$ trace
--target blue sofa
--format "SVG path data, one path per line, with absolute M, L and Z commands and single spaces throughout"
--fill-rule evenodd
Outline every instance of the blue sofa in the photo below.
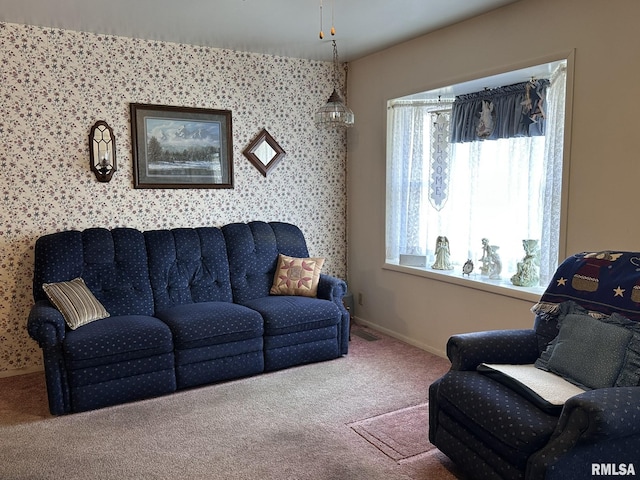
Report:
M 287 223 L 258 221 L 217 227 L 184 228 L 143 232 L 128 228 L 105 229 L 93 228 L 82 231 L 65 231 L 43 236 L 36 241 L 33 289 L 35 303 L 28 318 L 28 333 L 42 347 L 50 412 L 55 415 L 89 410 L 170 393 L 177 390 L 340 357 L 348 352 L 349 315 L 342 302 L 347 286 L 342 280 L 321 273 L 316 297 L 270 294 L 279 254 L 300 258 L 309 256 L 304 236 L 298 227 Z M 109 317 L 70 330 L 60 311 L 52 305 L 42 285 L 70 281 L 81 277 L 90 291 L 109 313 Z

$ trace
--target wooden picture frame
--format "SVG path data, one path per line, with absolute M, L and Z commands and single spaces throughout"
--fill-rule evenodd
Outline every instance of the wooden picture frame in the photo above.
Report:
M 197 108 L 131 103 L 130 108 L 132 132 L 132 143 L 134 178 L 134 188 L 233 188 L 232 127 L 231 111 Z

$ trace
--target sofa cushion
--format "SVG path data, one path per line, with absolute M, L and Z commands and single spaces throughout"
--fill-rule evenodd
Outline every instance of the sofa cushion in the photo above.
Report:
M 260 313 L 264 320 L 264 335 L 280 335 L 325 327 L 338 324 L 342 318 L 342 314 L 335 303 L 327 300 L 301 296 L 269 296 L 248 301 L 243 304 Z
M 242 304 L 249 300 L 268 296 L 273 283 L 279 253 L 298 258 L 305 258 L 309 256 L 304 237 L 299 228 L 290 224 L 278 222 L 269 223 L 254 221 L 246 224 L 242 223 L 236 223 L 225 225 L 221 229 L 225 238 L 230 268 L 231 283 L 234 301 Z
M 595 318 L 571 301 L 570 305 L 563 307 L 564 313 L 558 319 L 559 333 L 536 362 L 536 367 L 556 373 L 572 383 L 587 389 L 617 386 L 635 386 L 639 384 L 640 370 L 640 325 L 615 313 L 607 317 Z
M 71 329 L 75 329 L 90 322 L 108 317 L 109 314 L 104 307 L 89 290 L 81 277 L 67 282 L 48 283 L 43 284 L 42 287 L 53 305 L 60 311 L 66 322 Z
M 284 222 L 269 222 L 269 225 L 275 236 L 279 252 L 293 257 L 297 257 L 301 258 L 309 256 L 308 250 L 304 236 L 300 228 L 292 224 Z
M 83 253 L 83 260 L 82 277 L 91 291 L 112 316 L 123 315 L 153 315 L 153 298 L 151 290 L 147 260 L 147 254 L 142 233 L 137 230 L 129 228 L 116 228 L 112 230 L 100 228 L 95 228 L 82 231 Z
M 226 302 L 202 302 L 200 303 L 178 305 L 157 313 L 158 318 L 168 325 L 172 333 L 176 349 L 187 349 L 237 341 L 259 337 L 263 334 L 263 319 L 259 313 L 244 306 Z
M 68 332 L 64 340 L 63 349 L 69 369 L 84 368 L 157 355 L 173 351 L 173 343 L 170 329 L 158 319 L 153 317 L 137 315 L 127 315 L 125 316 L 115 316 L 90 323 L 76 330 Z
M 324 258 L 296 258 L 280 254 L 278 258 L 278 263 L 274 278 L 273 284 L 270 290 L 270 294 L 275 295 L 299 295 L 303 296 L 316 297 L 321 270 L 324 263 Z
M 53 233 L 39 237 L 36 241 L 34 251 L 33 295 L 36 302 L 40 300 L 49 300 L 42 287 L 42 283 L 54 283 L 71 280 L 82 276 L 83 256 L 82 232 L 74 230 Z
M 91 228 L 83 231 L 68 231 L 58 232 L 40 237 L 36 242 L 33 287 L 35 300 L 45 299 L 46 295 L 41 287 L 43 283 L 56 283 L 81 277 L 91 292 L 112 316 L 127 315 L 153 315 L 153 298 L 151 290 L 144 237 L 140 231 L 129 228 L 117 228 L 110 230 L 103 228 Z
M 225 242 L 221 230 L 213 227 L 203 227 L 199 228 L 182 228 L 170 230 L 160 230 L 144 232 L 148 255 L 150 276 L 156 311 L 164 310 L 173 306 L 188 303 L 219 301 L 232 302 L 232 297 L 228 261 Z
M 252 222 L 248 224 L 239 223 L 229 224 L 222 227 L 222 231 L 225 237 L 230 267 L 230 275 L 234 302 L 243 303 L 248 300 L 267 296 L 272 285 L 278 254 L 276 239 L 273 231 L 267 223 L 261 222 Z

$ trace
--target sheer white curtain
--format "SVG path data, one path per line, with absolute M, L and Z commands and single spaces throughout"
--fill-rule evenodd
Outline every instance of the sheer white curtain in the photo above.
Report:
M 546 167 L 542 195 L 542 210 L 547 213 L 543 216 L 542 231 L 543 247 L 546 241 L 546 248 L 541 249 L 541 260 L 540 277 L 543 284 L 549 281 L 559 262 L 564 259 L 559 258 L 559 238 L 561 218 L 561 199 L 563 160 L 566 93 L 566 65 L 560 65 L 550 78 L 550 86 L 547 92 L 547 127 L 545 151 Z
M 416 106 L 400 104 L 391 106 L 388 121 L 388 130 L 389 146 L 387 167 L 386 258 L 397 261 L 400 253 L 407 254 L 424 255 L 426 245 L 424 238 L 423 211 L 426 207 L 423 203 L 423 191 L 427 185 L 423 184 L 424 156 L 428 149 L 428 143 L 425 147 L 424 123 L 428 108 L 422 105 Z
M 482 239 L 487 238 L 490 244 L 499 246 L 498 252 L 502 261 L 502 278 L 508 280 L 517 270 L 517 262 L 524 258 L 523 239 L 539 240 L 541 255 L 541 284 L 545 284 L 557 265 L 560 212 L 560 192 L 562 181 L 562 153 L 564 114 L 564 78 L 559 71 L 552 79 L 548 92 L 546 136 L 514 138 L 451 144 L 449 192 L 444 207 L 438 211 L 429 204 L 430 146 L 430 133 L 437 105 L 395 105 L 389 108 L 388 128 L 386 258 L 390 261 L 398 261 L 400 254 L 427 255 L 427 265 L 432 263 L 437 236 L 443 235 L 449 238 L 452 264 L 459 267 L 469 258 L 477 264 L 482 255 Z
M 439 231 L 449 237 L 452 261 L 460 265 L 468 259 L 479 260 L 482 255 L 482 239 L 487 237 L 490 245 L 496 245 L 502 262 L 502 278 L 509 278 L 517 269 L 516 264 L 524 255 L 522 243 L 523 239 L 540 239 L 541 214 L 540 201 L 545 138 L 540 136 L 453 144 L 451 189 L 449 200 L 439 215 L 431 215 L 429 219 L 429 233 L 427 241 L 434 244 Z

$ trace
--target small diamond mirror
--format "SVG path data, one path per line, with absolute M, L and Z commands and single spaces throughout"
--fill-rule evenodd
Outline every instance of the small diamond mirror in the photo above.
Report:
M 285 156 L 285 152 L 268 132 L 266 129 L 262 129 L 260 132 L 243 152 L 250 162 L 266 177 L 268 172 L 273 169 L 278 162 Z

